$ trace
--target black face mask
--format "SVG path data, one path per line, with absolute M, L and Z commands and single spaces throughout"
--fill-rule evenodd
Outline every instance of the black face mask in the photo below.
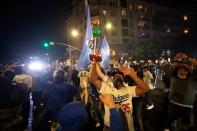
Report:
M 123 80 L 120 78 L 114 78 L 113 83 L 115 88 L 120 89 L 123 85 Z

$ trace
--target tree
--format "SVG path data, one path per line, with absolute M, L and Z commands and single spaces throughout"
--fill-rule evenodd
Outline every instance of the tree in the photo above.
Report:
M 165 42 L 157 41 L 151 41 L 153 40 L 145 42 L 140 42 L 133 50 L 132 54 L 134 59 L 143 59 L 141 58 L 145 59 L 152 58 L 150 59 L 155 58 L 157 58 L 159 55 L 160 57 L 160 55 L 162 51 L 163 50 L 168 48 L 169 50 L 169 44 L 163 43 Z

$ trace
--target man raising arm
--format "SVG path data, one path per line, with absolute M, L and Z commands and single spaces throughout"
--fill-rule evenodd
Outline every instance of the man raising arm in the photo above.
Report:
M 138 78 L 133 70 L 134 69 L 129 69 L 119 66 L 119 70 L 123 72 L 125 75 L 129 75 L 136 83 L 139 86 L 135 86 L 131 87 L 124 84 L 124 80 L 122 74 L 120 73 L 114 75 L 112 79 L 102 73 L 100 67 L 99 68 L 99 63 L 94 60 L 93 62 L 91 71 L 90 76 L 90 82 L 95 85 L 98 90 L 100 90 L 100 93 L 103 94 L 112 94 L 114 101 L 117 107 L 118 108 L 123 112 L 124 116 L 123 116 L 126 121 L 124 123 L 125 130 L 133 131 L 134 129 L 133 125 L 132 110 L 133 110 L 132 105 L 132 97 L 139 96 L 146 92 L 149 89 L 147 85 L 139 78 Z M 104 103 L 105 107 L 105 111 L 104 122 L 105 124 L 104 131 L 108 131 L 110 127 L 110 117 L 109 106 Z M 99 77 L 100 79 L 100 80 L 98 79 Z
M 138 86 L 136 87 L 135 91 L 137 96 L 141 96 L 141 95 L 149 90 L 148 86 L 144 83 L 144 81 L 137 76 L 134 71 L 133 68 L 129 69 L 121 66 L 120 65 L 119 70 L 125 74 L 123 75 L 127 75 L 133 79 Z

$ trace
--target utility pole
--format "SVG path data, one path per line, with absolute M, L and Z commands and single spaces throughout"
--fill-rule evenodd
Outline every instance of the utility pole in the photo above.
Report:
M 80 51 L 82 50 L 78 48 L 68 44 L 64 43 L 60 43 L 50 42 L 50 45 L 54 45 L 52 46 L 56 45 L 60 45 L 64 46 L 69 47 L 69 50 L 66 51 L 69 51 L 69 55 L 71 63 L 71 67 L 73 63 L 72 62 L 72 51 L 76 50 Z

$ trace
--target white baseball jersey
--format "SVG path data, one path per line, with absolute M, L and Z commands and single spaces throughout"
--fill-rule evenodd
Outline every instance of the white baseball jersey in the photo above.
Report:
M 106 81 L 108 82 L 102 82 L 102 85 L 100 91 L 101 94 L 112 94 L 114 99 L 115 104 L 120 108 L 121 108 L 123 112 L 124 112 L 127 119 L 129 130 L 129 131 L 133 131 L 134 130 L 133 123 L 132 114 L 133 110 L 132 103 L 132 97 L 136 97 L 135 86 L 127 86 L 123 87 L 120 89 L 119 90 L 114 87 L 112 82 L 110 81 Z M 103 105 L 105 106 L 105 112 L 104 121 L 105 125 L 110 126 L 110 118 L 109 107 L 107 105 Z
M 80 84 L 81 88 L 84 88 L 89 87 L 89 78 L 88 78 L 89 76 L 89 72 L 87 71 L 80 71 L 78 75 L 80 78 Z

